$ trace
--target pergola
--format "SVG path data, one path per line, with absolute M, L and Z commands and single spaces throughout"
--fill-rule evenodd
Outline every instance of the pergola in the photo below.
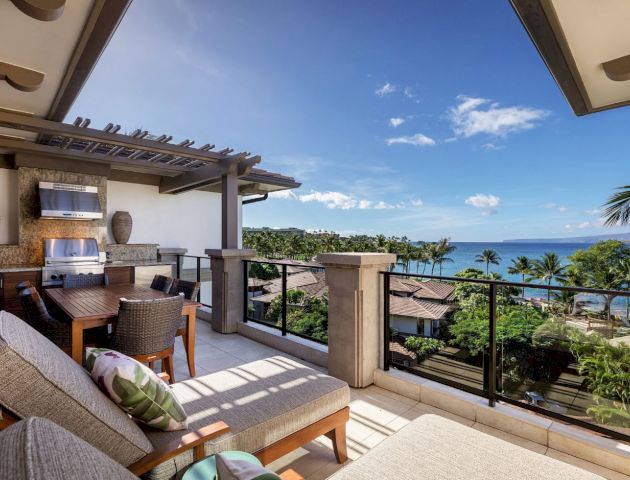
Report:
M 248 152 L 235 153 L 230 147 L 215 151 L 215 144 L 206 143 L 199 148 L 193 148 L 194 140 L 186 139 L 176 144 L 170 143 L 173 137 L 165 134 L 156 137 L 138 129 L 129 134 L 120 133 L 121 126 L 109 123 L 101 131 L 90 127 L 90 120 L 79 117 L 71 124 L 42 119 L 25 113 L 8 110 L 0 110 L 0 127 L 8 128 L 0 136 L 0 153 L 5 153 L 5 162 L 13 162 L 13 168 L 24 166 L 84 172 L 88 165 L 91 172 L 96 171 L 112 180 L 157 185 L 161 194 L 179 194 L 192 190 L 199 190 L 220 192 L 222 196 L 222 249 L 237 248 L 239 195 L 267 194 L 272 191 L 299 187 L 299 183 L 292 178 L 254 168 L 261 160 L 260 155 L 252 155 Z

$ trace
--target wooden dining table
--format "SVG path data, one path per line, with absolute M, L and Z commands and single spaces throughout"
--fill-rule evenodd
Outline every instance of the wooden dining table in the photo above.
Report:
M 46 289 L 46 296 L 72 320 L 71 337 L 71 354 L 73 359 L 82 365 L 84 345 L 83 334 L 84 330 L 116 323 L 120 299 L 124 298 L 128 300 L 144 300 L 165 298 L 171 296 L 161 291 L 133 284 L 122 284 L 105 287 L 75 288 L 66 288 Z M 187 318 L 187 333 L 184 337 L 184 345 L 187 352 L 189 372 L 194 378 L 195 374 L 194 354 L 196 325 L 196 310 L 201 305 L 197 302 L 185 299 L 181 314 Z

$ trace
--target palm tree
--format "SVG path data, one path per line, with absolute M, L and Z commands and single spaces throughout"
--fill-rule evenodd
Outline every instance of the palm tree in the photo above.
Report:
M 605 225 L 609 226 L 613 226 L 618 224 L 623 225 L 630 223 L 630 185 L 617 188 L 620 191 L 612 195 L 604 205 L 605 208 L 602 215 L 605 219 Z
M 533 278 L 536 278 L 545 282 L 550 286 L 554 278 L 558 280 L 564 280 L 566 276 L 565 271 L 567 267 L 562 265 L 557 254 L 552 252 L 546 252 L 541 259 L 536 259 L 532 261 L 531 274 Z M 548 303 L 551 298 L 551 290 L 547 290 Z
M 397 263 L 402 266 L 403 266 L 405 273 L 409 273 L 409 269 L 410 263 L 414 258 L 415 254 L 415 247 L 408 241 L 401 244 L 399 251 L 397 253 Z
M 486 263 L 486 275 L 489 275 L 489 264 L 500 265 L 501 258 L 498 253 L 494 250 L 489 249 L 485 249 L 480 255 L 476 255 L 475 262 L 480 263 Z
M 447 238 L 441 238 L 438 242 L 427 245 L 427 257 L 432 264 L 431 274 L 434 274 L 435 265 L 439 265 L 440 270 L 439 272 L 441 277 L 442 274 L 442 267 L 444 263 L 452 263 L 453 259 L 447 256 L 449 254 L 456 250 L 456 247 L 450 244 L 450 240 Z
M 416 262 L 416 274 L 420 273 L 419 272 L 419 266 L 421 262 L 423 265 L 422 275 L 424 276 L 427 264 L 431 261 L 429 253 L 429 244 L 424 243 L 416 248 L 416 255 L 414 259 Z
M 522 275 L 522 283 L 525 283 L 525 276 L 531 274 L 532 264 L 530 260 L 527 256 L 520 256 L 515 259 L 511 260 L 512 264 L 507 270 L 509 274 L 514 275 Z M 522 296 L 525 297 L 525 287 L 523 287 L 523 291 Z

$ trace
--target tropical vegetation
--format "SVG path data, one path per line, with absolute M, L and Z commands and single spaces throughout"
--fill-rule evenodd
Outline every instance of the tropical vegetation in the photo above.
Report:
M 420 362 L 430 355 L 438 352 L 444 349 L 446 346 L 445 342 L 439 339 L 415 336 L 410 336 L 405 339 L 404 347 L 408 350 L 415 353 L 417 362 Z
M 489 249 L 485 249 L 480 255 L 476 255 L 475 262 L 480 263 L 486 263 L 486 275 L 489 275 L 489 268 L 490 264 L 499 265 L 501 261 L 501 257 L 499 255 L 495 250 Z
M 298 289 L 287 290 L 286 296 L 287 298 L 287 330 L 291 332 L 307 336 L 321 341 L 327 343 L 328 339 L 328 298 L 324 296 L 320 298 L 308 295 L 303 291 Z M 271 301 L 269 306 L 265 315 L 265 321 L 274 324 L 279 327 L 282 325 L 282 297 L 279 295 Z
M 609 226 L 622 225 L 627 225 L 630 221 L 630 185 L 617 188 L 619 191 L 612 195 L 604 205 L 603 216 L 605 225 Z

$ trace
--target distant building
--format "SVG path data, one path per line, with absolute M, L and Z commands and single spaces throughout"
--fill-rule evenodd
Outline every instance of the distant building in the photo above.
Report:
M 390 326 L 401 334 L 420 335 L 426 337 L 438 337 L 442 324 L 449 323 L 456 309 L 454 293 L 455 287 L 449 283 L 433 281 L 420 282 L 392 277 L 390 281 Z
M 257 227 L 243 227 L 243 232 L 252 233 L 259 233 L 266 232 L 284 234 L 288 234 L 303 235 L 306 233 L 305 230 L 292 227 L 286 228 Z

